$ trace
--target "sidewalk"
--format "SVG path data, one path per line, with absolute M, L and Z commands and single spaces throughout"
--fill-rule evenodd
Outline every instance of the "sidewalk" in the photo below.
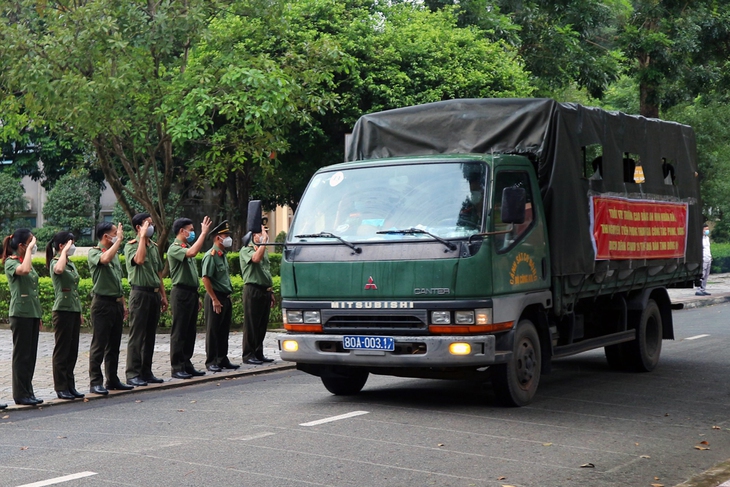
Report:
M 153 359 L 153 374 L 165 380 L 165 384 L 153 384 L 130 391 L 110 391 L 110 395 L 127 394 L 142 390 L 175 387 L 212 380 L 224 380 L 243 375 L 292 368 L 294 364 L 281 361 L 276 338 L 278 331 L 269 331 L 264 342 L 264 354 L 268 357 L 275 359 L 274 363 L 257 366 L 243 364 L 239 370 L 216 373 L 207 372 L 206 376 L 186 380 L 172 379 L 169 357 L 169 334 L 157 334 L 155 352 Z M 686 309 L 723 303 L 730 301 L 730 273 L 710 275 L 707 288 L 711 296 L 695 296 L 695 289 L 670 289 L 669 293 L 673 303 Z M 44 400 L 44 406 L 71 401 L 57 400 L 53 384 L 51 359 L 54 345 L 54 335 L 48 332 L 40 332 L 38 355 L 33 385 L 37 397 Z M 8 410 L 28 408 L 32 406 L 15 406 L 12 399 L 11 376 L 12 333 L 9 329 L 1 329 L 0 334 L 0 403 L 8 404 Z M 91 333 L 81 333 L 79 356 L 75 371 L 77 389 L 90 400 L 105 397 L 87 393 L 89 389 L 88 362 Z M 229 336 L 229 357 L 234 364 L 240 364 L 242 353 L 242 333 L 233 331 Z M 205 370 L 205 334 L 197 334 L 195 354 L 192 360 L 195 367 L 200 370 Z M 122 337 L 120 356 L 119 378 L 125 379 L 124 370 L 126 360 L 127 334 Z
M 268 331 L 264 343 L 264 355 L 276 360 L 272 363 L 258 366 L 242 364 L 242 332 L 231 331 L 229 338 L 229 357 L 232 363 L 242 365 L 238 370 L 213 373 L 205 370 L 205 333 L 197 334 L 194 354 L 192 361 L 195 368 L 206 372 L 205 376 L 185 380 L 172 378 L 169 352 L 170 334 L 157 334 L 152 369 L 154 375 L 166 381 L 162 384 L 152 384 L 129 391 L 110 391 L 108 396 L 89 394 L 89 379 L 88 368 L 91 333 L 82 333 L 80 337 L 79 354 L 75 370 L 76 387 L 79 392 L 86 394 L 86 399 L 93 400 L 119 394 L 127 394 L 142 390 L 176 387 L 213 380 L 226 380 L 243 375 L 293 368 L 294 364 L 280 360 L 276 337 L 279 331 Z M 52 356 L 54 345 L 54 335 L 50 332 L 40 332 L 38 354 L 33 384 L 36 397 L 45 400 L 41 407 L 60 403 L 75 402 L 57 399 L 53 384 L 52 367 Z M 12 399 L 12 375 L 11 368 L 12 346 L 12 332 L 8 329 L 0 329 L 0 403 L 7 404 L 8 409 L 0 411 L 0 418 L 6 411 L 31 408 L 33 406 L 16 406 Z M 124 381 L 128 335 L 124 334 L 120 348 L 119 377 Z

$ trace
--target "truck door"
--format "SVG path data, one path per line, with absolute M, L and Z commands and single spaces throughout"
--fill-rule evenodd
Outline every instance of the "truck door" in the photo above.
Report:
M 495 174 L 490 217 L 491 226 L 490 231 L 499 232 L 492 236 L 492 253 L 494 294 L 496 295 L 542 289 L 549 285 L 549 276 L 544 217 L 536 183 L 527 170 L 503 168 Z M 501 213 L 502 193 L 504 188 L 513 186 L 522 187 L 526 192 L 525 222 L 513 225 L 501 222 Z

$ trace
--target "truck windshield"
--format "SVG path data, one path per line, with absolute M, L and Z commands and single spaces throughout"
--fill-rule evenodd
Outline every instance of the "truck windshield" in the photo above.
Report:
M 442 238 L 464 238 L 481 231 L 484 219 L 485 185 L 487 178 L 487 166 L 479 162 L 455 162 L 451 163 L 428 163 L 356 168 L 316 174 L 302 198 L 288 238 L 289 242 L 302 241 L 296 235 L 309 235 L 324 232 L 333 234 L 347 241 L 379 241 L 413 239 L 434 240 L 429 234 L 416 232 L 377 234 L 389 230 L 419 229 Z

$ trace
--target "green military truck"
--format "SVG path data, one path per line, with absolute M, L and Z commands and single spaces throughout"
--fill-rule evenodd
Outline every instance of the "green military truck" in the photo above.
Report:
M 663 341 L 674 337 L 669 286 L 690 286 L 701 270 L 701 215 L 694 132 L 689 126 L 545 99 L 467 99 L 440 102 L 364 115 L 347 141 L 346 162 L 319 170 L 310 181 L 294 217 L 285 246 L 281 268 L 285 334 L 278 336 L 282 359 L 295 362 L 298 369 L 320 377 L 329 392 L 342 395 L 359 393 L 370 373 L 408 377 L 491 380 L 497 401 L 506 405 L 525 406 L 534 398 L 541 375 L 549 372 L 552 359 L 603 347 L 609 367 L 649 372 L 657 366 Z

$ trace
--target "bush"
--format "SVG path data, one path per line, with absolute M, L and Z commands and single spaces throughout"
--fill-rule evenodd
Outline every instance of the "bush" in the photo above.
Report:
M 713 259 L 711 269 L 711 273 L 725 273 L 730 272 L 730 243 L 721 243 L 711 242 L 711 251 Z
M 39 295 L 43 312 L 43 323 L 50 327 L 52 322 L 51 318 L 54 295 L 51 277 L 40 277 L 39 282 Z M 241 327 L 243 323 L 243 312 L 242 293 L 243 283 L 240 276 L 232 276 L 233 293 L 231 297 L 233 307 L 232 314 L 232 327 Z M 89 277 L 79 281 L 79 289 L 84 327 L 91 327 L 90 316 L 92 281 Z M 10 294 L 7 278 L 4 273 L 0 275 L 0 321 L 7 323 L 9 310 Z M 279 327 L 282 322 L 280 284 L 280 277 L 276 275 L 273 279 L 273 288 L 277 298 L 277 306 L 271 310 L 270 320 L 270 326 Z M 161 315 L 160 326 L 170 328 L 172 321 L 171 313 L 169 310 Z M 123 288 L 127 300 L 131 289 L 127 280 L 123 278 Z M 204 320 L 203 311 L 200 309 L 198 316 L 198 326 L 204 327 Z M 169 297 L 171 286 L 171 279 L 163 279 Z M 199 287 L 199 294 L 202 300 L 206 294 L 202 282 Z

